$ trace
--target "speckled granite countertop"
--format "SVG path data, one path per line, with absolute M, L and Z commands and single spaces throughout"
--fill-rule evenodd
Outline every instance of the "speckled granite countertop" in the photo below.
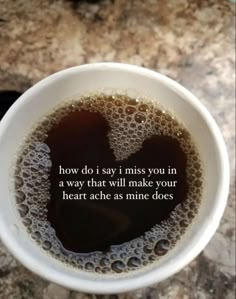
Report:
M 47 282 L 32 274 L 17 262 L 0 242 L 0 299 L 7 299 L 42 299 L 87 299 L 91 298 L 130 299 L 233 299 L 235 287 L 235 152 L 234 144 L 235 138 L 234 81 L 235 54 L 234 41 L 234 5 L 228 1 L 212 0 L 146 0 L 107 0 L 91 3 L 80 1 L 20 0 L 0 1 L 0 90 L 14 90 L 23 91 L 42 78 L 54 72 L 72 66 L 90 62 L 105 61 L 125 62 L 144 66 L 158 71 L 176 80 L 193 92 L 212 113 L 221 129 L 227 143 L 231 165 L 231 186 L 228 204 L 219 229 L 206 249 L 188 266 L 179 273 L 163 282 L 146 289 L 122 295 L 104 296 L 88 295 L 74 292 Z

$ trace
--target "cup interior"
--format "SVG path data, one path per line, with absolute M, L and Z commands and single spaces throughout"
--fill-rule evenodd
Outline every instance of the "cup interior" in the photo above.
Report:
M 155 72 L 138 67 L 123 64 L 107 63 L 100 63 L 71 68 L 57 73 L 41 81 L 24 93 L 5 115 L 0 124 L 0 209 L 1 213 L 0 220 L 0 236 L 4 243 L 13 254 L 17 258 L 28 268 L 42 277 L 72 289 L 98 293 L 118 293 L 146 286 L 164 279 L 178 271 L 195 258 L 206 245 L 216 230 L 218 226 L 226 204 L 229 181 L 229 171 L 227 154 L 224 142 L 220 132 L 215 122 L 209 113 L 195 97 L 184 88 L 172 80 Z M 164 258 L 159 263 L 140 270 L 120 275 L 109 275 L 103 276 L 76 270 L 52 258 L 39 248 L 29 237 L 19 219 L 18 213 L 15 209 L 11 178 L 12 164 L 17 151 L 23 140 L 29 133 L 32 126 L 65 98 L 75 95 L 82 95 L 97 91 L 103 91 L 109 93 L 122 91 L 131 96 L 143 96 L 157 101 L 178 118 L 190 132 L 199 150 L 204 170 L 204 186 L 202 202 L 198 214 L 189 228 L 176 247 Z

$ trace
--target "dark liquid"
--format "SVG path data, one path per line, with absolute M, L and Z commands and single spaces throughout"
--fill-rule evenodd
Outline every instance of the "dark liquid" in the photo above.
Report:
M 121 244 L 141 236 L 155 225 L 167 219 L 176 206 L 185 200 L 188 187 L 186 181 L 186 156 L 176 139 L 166 136 L 153 136 L 145 141 L 141 150 L 133 154 L 127 159 L 123 161 L 116 161 L 108 142 L 109 123 L 98 113 L 86 111 L 72 112 L 58 124 L 51 129 L 45 142 L 52 149 L 50 154 L 52 163 L 50 175 L 50 201 L 47 207 L 48 211 L 47 218 L 56 232 L 57 236 L 67 250 L 83 253 L 97 251 L 107 251 L 111 245 Z M 70 181 L 92 179 L 97 180 L 109 180 L 111 175 L 58 175 L 59 164 L 64 168 L 82 168 L 86 165 L 94 169 L 99 165 L 100 168 L 117 168 L 121 165 L 123 169 L 127 168 L 164 168 L 173 167 L 177 169 L 177 174 L 167 175 L 154 175 L 148 178 L 147 175 L 115 175 L 112 180 L 117 180 L 121 177 L 125 177 L 127 186 L 129 180 L 141 180 L 145 177 L 149 180 L 175 180 L 179 183 L 172 189 L 174 200 L 114 200 L 114 193 L 122 193 L 124 198 L 126 193 L 141 193 L 155 193 L 155 187 L 131 188 L 103 187 L 85 188 L 81 191 L 89 196 L 91 192 L 95 193 L 100 191 L 111 194 L 111 200 L 62 200 L 62 189 L 57 186 L 62 179 Z M 64 189 L 68 193 L 79 193 L 78 188 L 69 187 Z M 158 193 L 171 192 L 166 188 L 159 187 Z
M 123 95 L 109 96 L 102 94 L 69 100 L 46 116 L 31 133 L 23 146 L 15 166 L 15 191 L 16 205 L 26 229 L 39 246 L 61 261 L 76 268 L 103 274 L 110 273 L 122 273 L 140 268 L 157 261 L 175 247 L 198 212 L 202 193 L 202 168 L 198 152 L 188 131 L 171 115 L 148 100 L 136 100 Z M 59 174 L 59 165 L 64 169 L 89 168 L 94 170 L 94 174 Z M 176 186 L 171 188 L 159 187 L 157 191 L 162 197 L 154 201 L 152 195 L 156 193 L 156 181 L 177 181 Z M 105 187 L 86 187 L 86 183 L 93 178 L 94 182 L 106 181 L 120 182 L 116 187 L 110 187 L 108 182 Z M 144 180 L 154 181 L 154 187 L 129 187 L 129 182 L 136 182 Z M 95 173 L 98 165 L 102 169 L 117 169 L 114 176 Z M 80 191 L 78 187 L 66 187 L 66 181 L 87 181 Z M 87 199 L 65 199 L 63 192 L 68 196 L 86 194 Z M 165 169 L 165 173 L 148 175 L 148 168 L 155 169 Z M 99 200 L 91 200 L 90 195 L 103 193 Z M 149 200 L 139 199 L 145 194 L 149 194 Z M 136 199 L 126 199 L 131 193 Z M 110 193 L 110 201 L 103 198 Z M 168 172 L 169 166 L 177 172 Z M 134 171 L 133 173 L 124 174 L 125 170 Z M 123 199 L 115 199 L 116 194 L 120 195 Z M 125 179 L 126 188 L 120 179 Z M 119 174 L 119 168 L 123 168 L 123 173 Z M 64 187 L 59 185 L 61 181 L 65 183 Z M 166 195 L 169 199 L 162 199 Z

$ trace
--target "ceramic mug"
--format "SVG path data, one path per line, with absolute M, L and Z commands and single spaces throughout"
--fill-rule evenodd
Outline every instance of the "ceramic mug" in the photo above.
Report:
M 226 204 L 229 185 L 229 167 L 227 151 L 222 135 L 213 118 L 200 101 L 187 90 L 176 82 L 156 72 L 143 68 L 131 65 L 115 63 L 95 63 L 70 68 L 54 74 L 39 82 L 23 94 L 11 107 L 0 122 L 0 237 L 8 249 L 22 264 L 35 273 L 46 279 L 71 289 L 92 293 L 116 293 L 128 291 L 147 286 L 165 279 L 180 270 L 190 262 L 202 251 L 214 234 L 220 222 Z M 201 205 L 197 215 L 175 248 L 159 261 L 139 270 L 123 274 L 109 274 L 103 275 L 87 272 L 73 268 L 55 259 L 40 248 L 30 237 L 21 223 L 15 203 L 11 174 L 13 159 L 23 140 L 29 133 L 33 125 L 65 98 L 77 94 L 85 94 L 103 89 L 110 90 L 125 90 L 127 95 L 134 96 L 134 94 L 142 95 L 151 99 L 157 99 L 160 104 L 164 106 L 176 116 L 187 127 L 198 147 L 204 170 L 204 185 Z

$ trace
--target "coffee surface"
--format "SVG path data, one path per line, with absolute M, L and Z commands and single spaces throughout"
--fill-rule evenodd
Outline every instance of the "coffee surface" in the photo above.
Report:
M 189 133 L 173 116 L 153 102 L 143 99 L 133 99 L 123 95 L 108 96 L 100 94 L 82 98 L 75 98 L 67 101 L 37 124 L 24 145 L 16 164 L 15 183 L 17 205 L 24 224 L 31 235 L 42 248 L 58 259 L 77 268 L 104 274 L 109 272 L 120 273 L 140 268 L 156 261 L 173 248 L 189 226 L 198 210 L 201 198 L 202 186 L 202 167 L 197 149 Z M 92 188 L 85 185 L 81 191 L 72 186 L 63 188 L 68 193 L 73 194 L 84 193 L 88 195 L 86 200 L 62 199 L 62 190 L 59 186 L 62 176 L 57 170 L 61 167 L 65 169 L 77 168 L 81 169 L 85 167 L 96 169 L 133 169 L 132 173 L 119 174 L 117 170 L 112 179 L 118 183 L 114 186 L 96 186 Z M 178 182 L 172 189 L 172 196 L 168 198 L 167 189 L 160 186 L 157 190 L 165 199 L 139 199 L 139 194 L 155 194 L 156 186 L 129 186 L 129 182 L 149 181 L 174 181 Z M 78 181 L 109 181 L 110 174 L 80 174 L 75 175 Z M 109 200 L 90 200 L 89 195 L 95 191 L 110 195 Z M 149 174 L 146 170 L 151 168 L 166 169 L 171 168 L 177 171 L 172 173 Z M 74 174 L 63 174 L 67 181 L 75 180 Z M 124 197 L 130 193 L 137 195 L 134 200 L 128 200 Z M 115 200 L 115 194 L 121 194 L 122 200 Z M 122 186 L 123 178 L 127 184 Z

